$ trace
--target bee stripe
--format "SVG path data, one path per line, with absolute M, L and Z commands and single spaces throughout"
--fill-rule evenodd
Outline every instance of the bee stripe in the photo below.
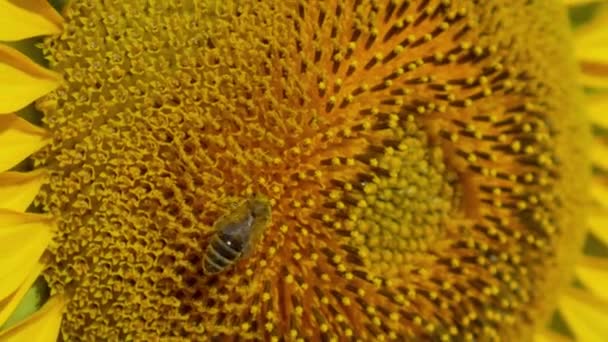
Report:
M 203 266 L 205 273 L 210 274 L 215 274 L 221 272 L 224 268 L 220 266 L 215 263 L 207 256 L 205 256 Z
M 235 250 L 229 245 L 219 236 L 215 235 L 212 239 L 211 242 L 206 251 L 204 262 L 204 268 L 206 273 L 211 274 L 219 273 L 234 262 L 239 257 L 241 253 Z
M 233 262 L 233 259 L 230 259 L 226 258 L 219 253 L 213 246 L 210 246 L 210 247 L 207 252 L 207 257 L 215 264 L 221 267 L 225 267 L 229 265 Z
M 212 239 L 211 244 L 212 248 L 222 257 L 229 260 L 233 260 L 237 258 L 240 254 L 240 252 L 231 247 L 221 236 L 216 236 Z

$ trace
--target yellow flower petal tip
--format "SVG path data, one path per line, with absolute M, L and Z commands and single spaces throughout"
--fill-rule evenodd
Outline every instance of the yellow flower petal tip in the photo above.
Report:
M 608 322 L 608 303 L 581 290 L 571 289 L 561 297 L 559 306 L 560 310 L 574 334 L 577 341 L 592 342 L 604 342 L 608 340 L 608 326 L 602 322 Z
M 24 281 L 19 287 L 13 294 L 3 301 L 0 301 L 0 327 L 2 327 L 6 322 L 20 303 L 28 291 L 32 286 L 38 277 L 41 273 L 45 266 L 41 263 L 37 263 L 35 267 L 31 269 L 31 270 L 27 277 Z
M 0 172 L 6 171 L 14 166 L 45 145 L 50 140 L 50 136 L 47 131 L 30 123 L 14 114 L 0 115 Z
M 38 36 L 56 34 L 60 33 L 62 29 L 63 20 L 60 14 L 45 0 L 0 0 L 0 25 L 2 28 L 0 31 L 0 41 L 13 41 Z
M 45 181 L 48 173 L 42 169 L 27 173 L 11 172 L 0 173 L 0 208 L 18 211 L 24 211 L 29 205 L 37 194 L 40 188 Z
M 17 111 L 28 105 L 33 101 L 58 87 L 61 81 L 61 77 L 57 74 L 44 68 L 30 60 L 28 57 L 16 50 L 5 45 L 0 45 L 0 113 L 4 114 Z
M 56 341 L 58 336 L 64 309 L 66 305 L 66 299 L 62 296 L 53 296 L 40 310 L 19 324 L 0 333 L 0 341 L 7 342 L 47 342 Z
M 24 281 L 30 272 L 36 265 L 40 257 L 50 242 L 52 238 L 54 227 L 54 221 L 49 216 L 37 214 L 23 213 L 16 212 L 4 209 L 0 209 L 0 300 L 3 300 L 13 293 Z

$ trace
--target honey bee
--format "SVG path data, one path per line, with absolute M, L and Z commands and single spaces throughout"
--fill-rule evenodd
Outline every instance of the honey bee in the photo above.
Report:
M 222 272 L 240 260 L 249 256 L 259 241 L 265 229 L 270 222 L 271 216 L 271 206 L 269 200 L 265 197 L 261 195 L 254 195 L 242 203 L 227 214 L 219 218 L 214 224 L 215 232 L 206 248 L 202 263 L 204 274 L 213 275 Z

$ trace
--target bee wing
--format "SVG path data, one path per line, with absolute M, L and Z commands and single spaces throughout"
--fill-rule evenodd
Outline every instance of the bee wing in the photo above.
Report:
M 257 197 L 249 203 L 251 214 L 254 218 L 251 227 L 251 231 L 250 235 L 249 242 L 243 250 L 243 255 L 248 256 L 261 238 L 265 229 L 270 222 L 271 218 L 271 210 L 270 205 L 267 199 L 262 197 Z
M 242 251 L 249 243 L 251 235 L 251 231 L 253 220 L 250 216 L 245 220 L 230 223 L 221 229 L 220 234 L 223 241 L 230 245 L 230 247 L 237 251 Z
M 267 200 L 263 199 L 256 198 L 245 202 L 231 213 L 218 221 L 218 233 L 227 244 L 236 251 L 242 252 L 242 256 L 248 256 L 252 249 L 257 243 L 270 219 L 270 206 Z

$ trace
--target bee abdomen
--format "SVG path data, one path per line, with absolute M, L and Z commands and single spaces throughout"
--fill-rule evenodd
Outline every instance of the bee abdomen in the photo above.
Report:
M 232 247 L 232 240 L 224 241 L 225 235 L 223 238 L 220 234 L 213 236 L 213 237 L 205 253 L 203 264 L 204 271 L 208 274 L 214 274 L 222 271 L 231 265 L 240 257 L 241 253 Z

